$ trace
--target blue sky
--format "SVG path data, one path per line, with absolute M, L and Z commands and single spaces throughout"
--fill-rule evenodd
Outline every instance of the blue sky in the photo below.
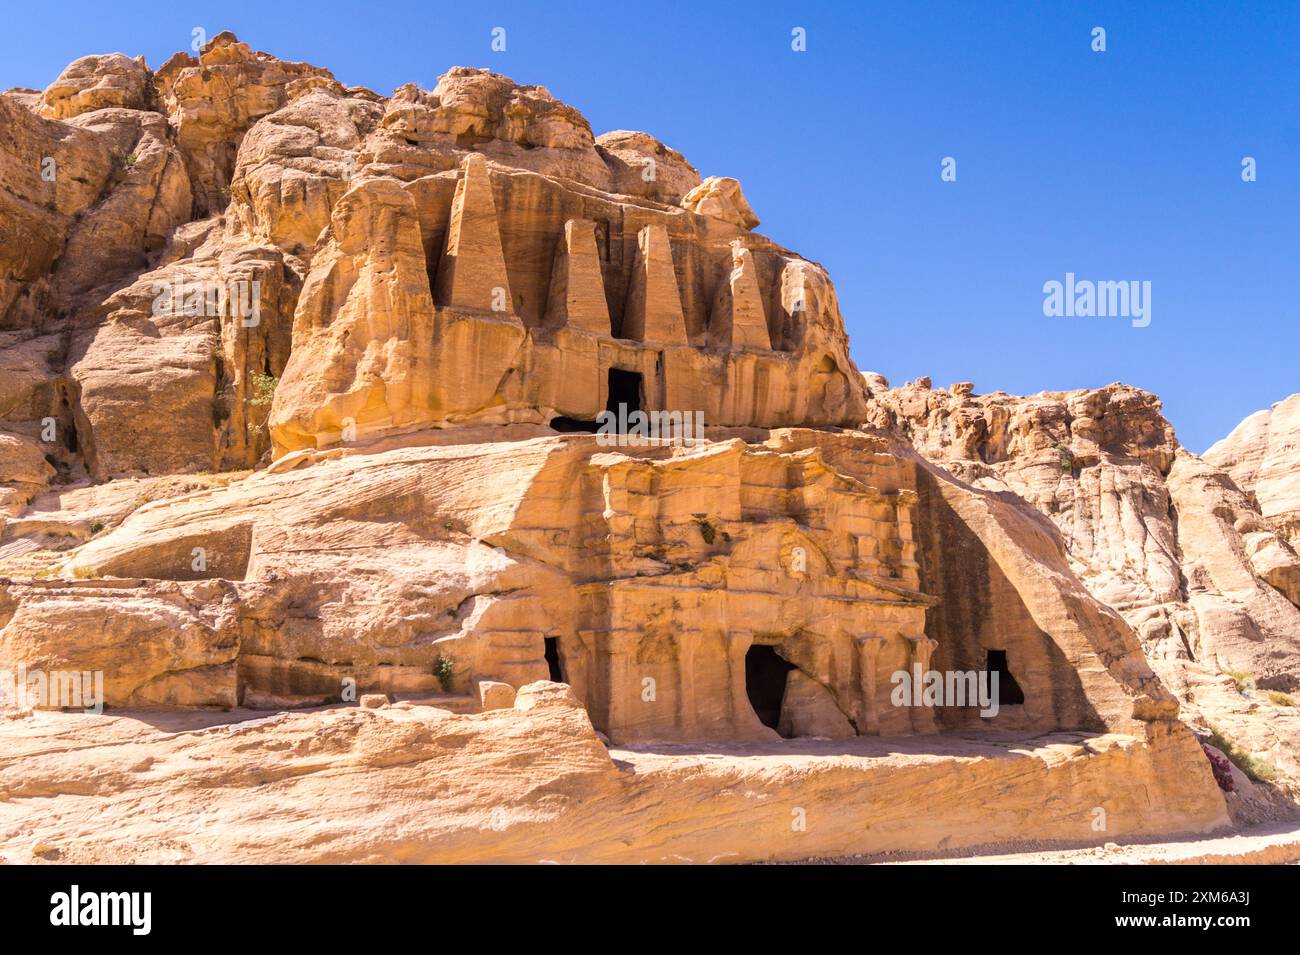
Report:
M 897 382 L 927 374 L 939 385 L 970 379 L 979 391 L 1027 393 L 1127 382 L 1157 392 L 1185 445 L 1200 452 L 1248 414 L 1300 389 L 1300 330 L 1300 3 L 910 2 L 906 3 L 578 4 L 264 2 L 109 4 L 64 0 L 54 13 L 35 3 L 10 6 L 0 44 L 0 86 L 46 86 L 71 59 L 92 52 L 142 53 L 155 68 L 173 51 L 188 48 L 194 27 L 232 30 L 256 48 L 329 67 L 341 80 L 387 93 L 406 81 L 429 87 L 451 65 L 487 66 L 525 83 L 539 83 L 584 112 L 596 133 L 615 128 L 645 129 L 684 153 L 702 173 L 739 177 L 765 234 L 826 266 L 836 282 L 858 365 Z M 1136 329 L 1124 318 L 1046 318 L 1042 285 L 1069 272 L 1082 279 L 1151 281 L 1151 325 Z M 942 158 L 957 159 L 957 182 L 940 181 Z M 791 51 L 792 28 L 806 28 L 807 52 Z M 1241 182 L 1244 156 L 1258 162 L 1258 181 Z M 506 52 L 489 49 L 496 25 L 506 28 Z M 1106 28 L 1107 52 L 1090 49 L 1095 26 Z

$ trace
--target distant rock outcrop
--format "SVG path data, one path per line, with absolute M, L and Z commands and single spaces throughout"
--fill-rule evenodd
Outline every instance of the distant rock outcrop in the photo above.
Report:
M 1295 775 L 1300 755 L 1293 706 L 1253 705 L 1255 722 L 1224 714 L 1236 708 L 1236 683 L 1249 684 L 1262 700 L 1268 690 L 1286 694 L 1300 686 L 1300 561 L 1289 540 L 1288 487 L 1300 464 L 1286 411 L 1300 407 L 1296 396 L 1274 407 L 1279 429 L 1271 438 L 1267 413 L 1253 416 L 1201 459 L 1180 446 L 1154 395 L 1126 386 L 1020 397 L 999 393 L 976 395 L 970 382 L 936 390 L 925 380 L 890 390 L 883 379 L 867 377 L 873 391 L 871 423 L 903 436 L 924 455 L 967 483 L 1027 504 L 1052 522 L 1061 535 L 1073 571 L 1096 598 L 1119 611 L 1136 631 L 1154 668 L 1184 701 L 1184 709 L 1226 723 Z M 1257 502 L 1258 476 L 1263 472 L 1268 508 Z
M 1300 548 L 1300 394 L 1295 394 L 1275 404 L 1268 410 L 1257 412 L 1244 420 L 1226 437 L 1207 450 L 1204 457 L 1208 463 L 1228 473 L 1240 489 L 1252 498 L 1256 508 L 1274 530 L 1288 540 L 1293 547 Z

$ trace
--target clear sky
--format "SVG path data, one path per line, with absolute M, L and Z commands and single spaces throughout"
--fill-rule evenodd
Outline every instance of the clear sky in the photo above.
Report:
M 1299 390 L 1300 294 L 1300 2 L 1130 2 L 650 3 L 334 2 L 110 3 L 8 4 L 0 40 L 0 86 L 44 87 L 75 57 L 96 51 L 144 54 L 152 67 L 191 42 L 193 28 L 231 29 L 255 48 L 328 67 L 343 81 L 386 93 L 408 81 L 428 87 L 451 65 L 487 66 L 525 83 L 540 83 L 587 115 L 595 131 L 642 128 L 683 152 L 703 174 L 736 176 L 762 222 L 759 231 L 827 267 L 835 280 L 859 367 L 901 381 L 928 374 L 938 385 L 973 380 L 977 390 L 1021 393 L 1101 386 L 1117 379 L 1155 391 L 1186 446 L 1200 452 L 1248 414 Z M 1043 285 L 1069 272 L 1081 279 L 1151 281 L 1151 324 L 1138 329 L 1126 318 L 1044 317 Z M 955 183 L 940 179 L 943 157 L 957 160 Z M 1257 162 L 1257 182 L 1242 182 L 1242 158 Z M 491 30 L 506 29 L 506 51 L 491 51 Z M 793 28 L 806 29 L 806 52 L 791 50 Z M 1106 29 L 1106 52 L 1091 50 L 1096 26 Z

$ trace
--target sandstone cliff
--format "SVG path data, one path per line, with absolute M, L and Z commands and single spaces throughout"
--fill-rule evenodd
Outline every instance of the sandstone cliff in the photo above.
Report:
M 1300 747 L 1295 710 L 1284 695 L 1300 686 L 1300 562 L 1289 540 L 1285 490 L 1294 475 L 1297 458 L 1289 458 L 1286 407 L 1296 400 L 1279 403 L 1278 430 L 1270 444 L 1267 413 L 1251 417 L 1202 459 L 1181 447 L 1155 396 L 1128 386 L 1020 397 L 999 393 L 978 396 L 969 382 L 936 389 L 925 378 L 891 390 L 880 376 L 866 376 L 873 390 L 871 423 L 906 437 L 922 454 L 962 480 L 1033 508 L 1059 530 L 1073 571 L 1096 598 L 1119 611 L 1136 632 L 1153 667 L 1183 701 L 1185 713 L 1200 726 L 1223 726 L 1294 779 Z M 1253 481 L 1266 460 L 1268 514 L 1258 502 Z
M 1207 450 L 1204 457 L 1208 464 L 1227 472 L 1239 489 L 1249 497 L 1255 509 L 1267 520 L 1269 528 L 1288 540 L 1293 547 L 1300 547 L 1300 394 L 1295 394 L 1265 410 L 1249 416 L 1225 438 Z M 1263 559 L 1280 565 L 1282 560 L 1266 554 Z M 1292 577 L 1288 586 L 1295 588 L 1298 582 Z
M 682 156 L 641 132 L 595 136 L 579 112 L 546 92 L 481 70 L 454 68 L 430 92 L 404 86 L 387 99 L 362 88 L 344 88 L 325 70 L 256 53 L 228 33 L 215 36 L 196 58 L 179 53 L 156 71 L 118 54 L 78 59 L 40 96 L 13 91 L 0 98 L 6 134 L 0 192 L 6 232 L 0 257 L 0 364 L 9 380 L 0 421 L 20 462 L 38 421 L 57 420 L 57 464 L 95 478 L 217 470 L 253 465 L 269 451 L 324 446 L 340 436 L 471 423 L 591 421 L 609 400 L 605 370 L 616 365 L 638 375 L 646 406 L 701 410 L 710 425 L 853 424 L 861 417 L 863 390 L 850 358 L 832 286 L 823 270 L 750 230 L 758 223 L 734 179 L 703 182 Z M 31 467 L 16 466 L 11 496 L 40 486 Z M 278 380 L 274 404 L 259 399 L 259 381 Z
M 384 97 L 308 64 L 283 62 L 224 33 L 157 68 L 119 54 L 78 59 L 45 90 L 0 94 L 0 668 L 103 674 L 104 718 L 21 707 L 0 734 L 27 762 L 0 765 L 7 854 L 113 861 L 135 847 L 163 861 L 186 826 L 194 790 L 172 764 L 209 763 L 215 823 L 178 852 L 273 860 L 743 860 L 978 844 L 1026 837 L 1095 842 L 1097 808 L 1125 835 L 1212 831 L 1248 811 L 1225 800 L 1182 714 L 1201 730 L 1206 710 L 1295 777 L 1294 722 L 1238 691 L 1229 669 L 1280 693 L 1300 675 L 1286 415 L 1236 453 L 1250 477 L 1232 478 L 1179 448 L 1153 397 L 1125 387 L 1022 399 L 916 386 L 891 391 L 854 367 L 833 284 L 823 268 L 754 231 L 760 221 L 734 178 L 700 175 L 684 156 L 642 131 L 595 134 L 580 112 L 547 92 L 480 69 L 452 68 L 430 91 L 407 85 Z M 1007 693 L 995 714 L 969 699 L 940 707 L 897 702 L 892 677 L 911 672 L 999 674 Z M 704 434 L 629 443 L 587 433 L 620 404 L 636 412 L 703 417 Z M 797 795 L 825 821 L 813 839 L 790 843 L 789 804 Z M 73 845 L 66 836 L 87 804 L 108 813 L 98 839 Z M 349 778 L 359 765 L 403 795 L 404 815 Z M 322 799 L 342 807 L 334 833 L 303 820 Z M 95 764 L 73 782 L 54 736 Z M 170 806 L 157 826 L 132 816 L 143 799 Z M 55 796 L 56 812 L 38 819 L 22 796 Z M 145 730 L 139 712 L 194 736 Z

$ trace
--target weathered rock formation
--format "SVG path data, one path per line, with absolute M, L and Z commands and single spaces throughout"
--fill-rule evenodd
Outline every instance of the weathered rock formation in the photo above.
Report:
M 599 151 L 553 100 L 541 98 L 539 107 L 565 119 L 565 135 L 524 146 L 491 139 L 475 152 L 484 129 L 470 134 L 426 96 L 412 120 L 413 104 L 394 105 L 361 153 L 368 162 L 322 232 L 295 316 L 293 359 L 286 368 L 270 422 L 277 452 L 332 445 L 345 428 L 360 435 L 422 428 L 494 423 L 590 422 L 611 403 L 662 411 L 700 411 L 707 424 L 723 426 L 854 425 L 864 410 L 862 386 L 850 360 L 832 286 L 822 270 L 749 231 L 718 203 L 698 203 L 699 212 L 597 189 L 614 187 Z M 455 103 L 478 83 L 499 92 L 501 77 L 456 70 Z M 371 244 L 375 231 L 397 233 L 392 247 Z M 374 322 L 375 293 L 391 322 Z M 532 91 L 519 110 L 543 96 Z
M 1228 473 L 1240 490 L 1246 493 L 1270 527 L 1296 547 L 1300 547 L 1300 394 L 1295 394 L 1265 410 L 1249 416 L 1225 438 L 1211 447 L 1204 455 L 1206 462 Z M 1275 563 L 1276 556 L 1268 555 L 1264 559 Z
M 1294 779 L 1300 747 L 1293 707 L 1270 705 L 1262 691 L 1293 691 L 1300 683 L 1300 560 L 1287 539 L 1286 504 L 1275 504 L 1267 516 L 1257 504 L 1251 483 L 1267 459 L 1278 501 L 1286 501 L 1287 416 L 1280 415 L 1275 449 L 1269 458 L 1267 416 L 1254 415 L 1202 459 L 1180 446 L 1154 395 L 1126 386 L 1024 397 L 974 394 L 970 382 L 935 390 L 925 378 L 893 390 L 878 376 L 866 376 L 873 390 L 871 422 L 907 438 L 921 453 L 971 485 L 1032 506 L 1060 531 L 1073 572 L 1095 597 L 1120 612 L 1137 633 L 1154 669 L 1183 700 L 1185 713 L 1228 725 Z M 1257 701 L 1239 709 L 1258 712 L 1255 721 L 1238 719 L 1236 683 L 1250 682 Z M 1235 469 L 1245 489 L 1213 462 Z M 1300 407 L 1292 398 L 1274 408 Z
M 483 680 L 522 685 L 556 675 L 572 685 L 597 727 L 615 739 L 775 739 L 752 709 L 744 675 L 751 646 L 770 647 L 803 675 L 802 697 L 817 697 L 856 734 L 897 735 L 982 726 L 977 704 L 941 711 L 892 705 L 890 676 L 919 662 L 924 668 L 982 670 L 990 648 L 1004 651 L 1024 694 L 1024 704 L 1006 706 L 988 725 L 1022 730 L 1128 728 L 1174 716 L 1176 704 L 1151 673 L 1126 627 L 1075 584 L 1050 537 L 995 500 L 969 494 L 878 438 L 780 430 L 762 445 L 720 440 L 688 452 L 665 447 L 605 452 L 591 436 L 317 452 L 288 469 L 142 507 L 75 553 L 68 583 L 40 580 L 11 584 L 0 647 L 9 657 L 54 669 L 104 669 L 110 706 L 166 701 L 186 705 L 300 705 L 335 699 L 348 679 L 364 690 L 436 694 L 438 660 L 453 661 L 452 685 L 467 691 Z M 144 641 L 137 606 L 171 605 L 200 639 L 188 645 L 171 639 L 176 621 L 153 631 L 172 656 L 122 669 L 120 641 Z M 113 638 L 89 646 L 53 637 L 71 604 L 87 607 Z M 946 614 L 927 628 L 926 615 L 941 599 Z M 358 522 L 364 514 L 384 514 L 381 523 Z
M 44 713 L 6 722 L 0 760 L 0 789 L 12 798 L 1 805 L 0 857 L 10 862 L 111 863 L 721 863 L 1021 843 L 1028 834 L 1065 844 L 1088 840 L 1096 806 L 1106 809 L 1107 840 L 1213 831 L 1223 820 L 1218 789 L 1190 786 L 1205 760 L 1189 735 L 1152 747 L 1122 735 L 1051 734 L 1014 746 L 994 740 L 925 737 L 715 746 L 707 760 L 680 748 L 606 748 L 566 688 L 542 681 L 522 687 L 513 706 L 467 715 L 403 702 L 376 709 L 354 706 L 233 721 L 195 714 L 152 714 L 150 720 Z
M 79 59 L 47 89 L 0 95 L 0 562 L 0 669 L 102 673 L 106 718 L 24 711 L 0 725 L 7 750 L 30 758 L 0 765 L 0 790 L 47 796 L 69 759 L 54 733 L 96 764 L 74 798 L 99 800 L 110 819 L 139 797 L 167 804 L 184 832 L 185 784 L 162 763 L 211 760 L 214 824 L 188 845 L 213 857 L 296 859 L 308 844 L 335 846 L 318 860 L 744 860 L 1041 838 L 1088 842 L 1099 805 L 1123 835 L 1210 830 L 1228 824 L 1227 807 L 1195 738 L 1178 719 L 1193 664 L 1248 670 L 1262 687 L 1289 688 L 1298 674 L 1284 449 L 1239 453 L 1257 479 L 1247 488 L 1180 449 L 1150 396 L 1126 388 L 1026 399 L 884 387 L 854 368 L 832 281 L 821 267 L 764 237 L 736 179 L 700 176 L 683 156 L 642 132 L 594 133 L 576 109 L 489 71 L 454 68 L 430 91 L 407 85 L 386 98 L 309 65 L 282 62 L 225 34 L 157 69 L 119 54 Z M 274 755 L 311 738 L 312 767 L 283 766 L 282 819 L 329 797 L 346 832 L 250 827 Z M 899 674 L 999 677 L 996 712 L 975 698 L 898 698 Z M 691 440 L 589 432 L 617 410 L 670 422 L 703 421 Z M 160 846 L 164 829 L 105 826 L 77 861 L 116 859 L 125 844 Z M 60 844 L 68 795 L 45 823 L 0 798 L 4 829 Z M 356 764 L 384 773 L 387 792 L 410 792 L 411 817 L 346 786 Z M 792 795 L 825 821 L 812 839 L 789 841 Z M 138 708 L 157 720 L 212 724 L 182 739 L 134 725 Z M 329 709 L 247 724 L 248 710 Z M 752 791 L 757 814 L 731 808 L 728 792 Z M 698 816 L 662 808 L 696 801 Z

